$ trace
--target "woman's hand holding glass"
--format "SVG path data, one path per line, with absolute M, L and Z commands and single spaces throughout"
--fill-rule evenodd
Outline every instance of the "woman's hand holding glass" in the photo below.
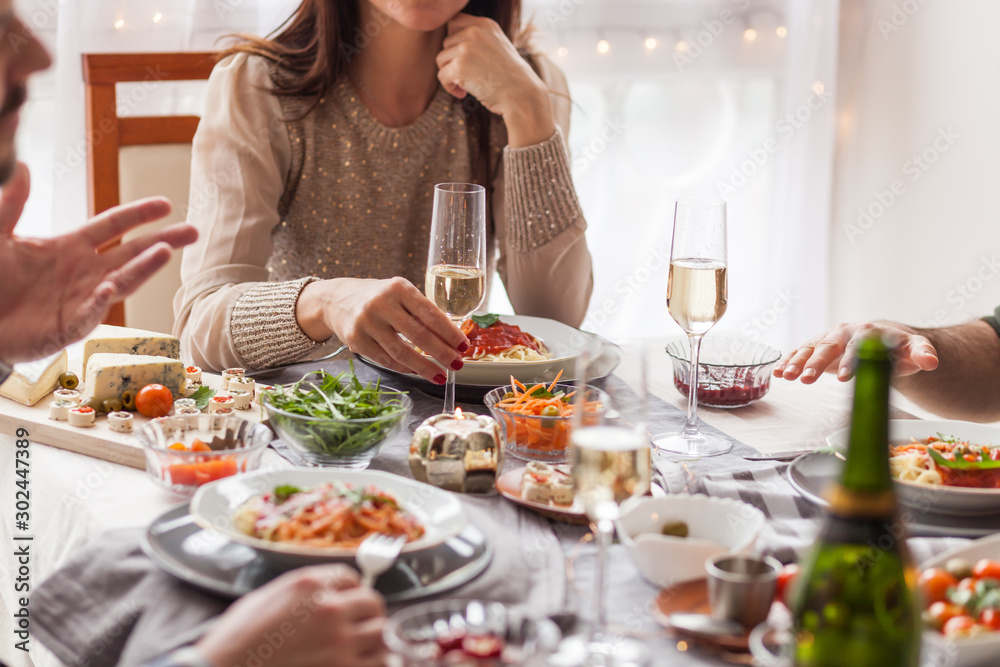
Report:
M 313 340 L 324 340 L 334 334 L 354 352 L 362 355 L 383 366 L 399 372 L 412 372 L 438 384 L 445 384 L 446 378 L 440 367 L 414 349 L 414 344 L 447 368 L 458 370 L 463 366 L 461 353 L 469 349 L 468 339 L 450 319 L 406 279 L 398 277 L 384 280 L 341 278 L 310 283 L 302 291 L 297 306 L 297 318 L 303 331 Z

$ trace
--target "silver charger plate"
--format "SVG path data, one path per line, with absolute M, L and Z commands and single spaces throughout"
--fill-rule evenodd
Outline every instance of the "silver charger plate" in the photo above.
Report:
M 916 508 L 903 506 L 901 510 L 901 515 L 911 535 L 926 537 L 951 537 L 974 538 L 983 537 L 1000 531 L 1000 514 L 977 516 L 947 515 L 923 511 Z M 786 473 L 788 480 L 795 490 L 810 502 L 824 509 L 830 506 L 824 496 L 825 487 L 838 480 L 844 463 L 832 453 L 817 451 L 802 455 L 793 461 L 789 466 Z
M 239 597 L 267 583 L 287 570 L 261 557 L 253 548 L 230 541 L 221 533 L 203 530 L 189 513 L 187 503 L 173 508 L 154 520 L 143 536 L 142 549 L 152 561 L 168 573 L 192 585 L 229 598 Z M 391 603 L 418 599 L 448 591 L 468 582 L 481 574 L 492 560 L 493 550 L 482 531 L 470 524 L 458 534 L 439 546 L 399 557 L 392 568 L 378 578 L 374 587 Z

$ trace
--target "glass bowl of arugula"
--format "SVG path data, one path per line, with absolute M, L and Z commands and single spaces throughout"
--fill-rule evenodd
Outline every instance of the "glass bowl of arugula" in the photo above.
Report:
M 483 400 L 492 415 L 501 425 L 504 435 L 506 451 L 521 459 L 554 463 L 563 463 L 567 461 L 570 431 L 575 408 L 574 397 L 577 387 L 571 384 L 543 384 L 525 385 L 515 382 L 510 386 L 503 386 L 490 391 Z M 609 404 L 608 394 L 596 387 L 587 384 L 585 421 L 588 425 L 601 423 Z
M 261 403 L 270 424 L 278 436 L 312 465 L 360 469 L 366 468 L 385 442 L 394 435 L 410 413 L 413 403 L 405 392 L 382 386 L 379 382 L 364 384 L 352 371 L 334 375 L 323 370 L 310 372 L 291 385 L 278 385 L 262 393 Z

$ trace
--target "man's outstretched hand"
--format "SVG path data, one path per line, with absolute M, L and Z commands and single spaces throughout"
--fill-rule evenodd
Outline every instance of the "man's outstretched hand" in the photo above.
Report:
M 170 259 L 173 249 L 192 243 L 197 237 L 197 231 L 190 225 L 179 223 L 134 239 L 101 252 L 97 250 L 139 225 L 163 218 L 172 210 L 169 201 L 161 197 L 148 198 L 113 208 L 95 217 L 77 231 L 49 239 L 14 237 L 13 230 L 20 217 L 30 189 L 28 167 L 20 163 L 0 194 L 0 360 L 10 363 L 44 357 L 83 337 L 101 322 L 111 305 L 130 295 Z

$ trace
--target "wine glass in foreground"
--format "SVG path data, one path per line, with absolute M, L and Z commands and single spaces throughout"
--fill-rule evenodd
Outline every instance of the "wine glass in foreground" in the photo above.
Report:
M 486 248 L 485 217 L 485 189 L 480 185 L 460 183 L 444 183 L 435 186 L 433 205 L 431 234 L 425 285 L 425 295 L 457 325 L 481 306 L 485 297 Z M 455 375 L 453 370 L 448 368 L 444 412 L 450 413 L 455 411 Z
M 571 470 L 576 496 L 581 499 L 595 533 L 598 550 L 595 590 L 596 616 L 590 635 L 567 639 L 560 648 L 559 656 L 549 662 L 558 665 L 580 665 L 635 666 L 649 664 L 648 650 L 638 641 L 608 631 L 605 595 L 606 554 L 614 534 L 614 521 L 620 516 L 622 504 L 632 498 L 645 495 L 651 486 L 651 454 L 647 426 L 647 404 L 645 355 L 642 347 L 623 346 L 622 362 L 613 377 L 607 379 L 603 388 L 611 400 L 603 422 L 595 425 L 593 419 L 587 419 L 585 406 L 578 402 L 574 405 L 574 423 L 570 436 Z M 591 373 L 586 354 L 577 369 L 577 397 L 584 396 L 584 388 Z
M 727 204 L 720 200 L 693 198 L 676 202 L 667 293 L 667 305 L 670 315 L 688 335 L 691 354 L 688 384 L 688 404 L 686 425 L 679 433 L 653 435 L 653 443 L 658 449 L 698 457 L 724 454 L 732 448 L 732 443 L 722 437 L 701 433 L 697 421 L 697 393 L 700 349 L 702 338 L 723 316 L 727 307 Z

